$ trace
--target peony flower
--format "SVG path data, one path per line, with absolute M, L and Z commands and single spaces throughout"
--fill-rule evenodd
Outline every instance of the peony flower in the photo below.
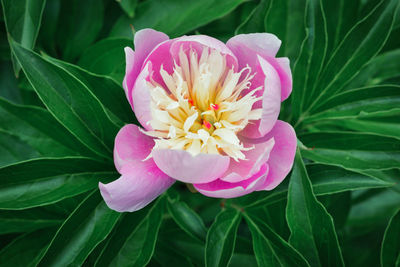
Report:
M 211 37 L 201 35 L 187 36 L 171 39 L 163 33 L 148 29 L 136 32 L 134 40 L 135 52 L 130 47 L 125 48 L 126 58 L 126 73 L 123 83 L 127 98 L 141 126 L 130 124 L 125 126 L 120 130 L 115 139 L 114 157 L 115 166 L 121 175 L 119 179 L 108 184 L 99 184 L 102 196 L 110 208 L 119 211 L 135 211 L 144 207 L 167 189 L 176 181 L 192 184 L 197 191 L 209 197 L 224 198 L 238 197 L 256 191 L 273 189 L 282 182 L 292 167 L 296 148 L 296 136 L 294 130 L 288 123 L 278 120 L 281 102 L 290 95 L 292 88 L 291 72 L 288 58 L 275 58 L 281 42 L 276 36 L 268 33 L 243 34 L 233 37 L 225 44 Z

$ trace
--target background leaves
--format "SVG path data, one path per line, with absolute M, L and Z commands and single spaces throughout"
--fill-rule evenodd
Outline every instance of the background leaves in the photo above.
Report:
M 161 0 L 157 1 L 145 1 L 138 5 L 136 11 L 136 16 L 132 19 L 122 16 L 118 19 L 111 32 L 111 36 L 123 36 L 131 39 L 132 32 L 128 25 L 130 24 L 134 25 L 134 29 L 152 28 L 164 32 L 172 37 L 177 37 L 195 29 L 209 22 L 225 15 L 244 1 L 242 0 L 229 0 L 225 1 L 207 0 L 198 1 L 194 0 L 191 0 L 183 2 L 179 0 Z
M 240 222 L 241 217 L 240 213 L 236 210 L 232 210 L 228 209 L 223 211 L 219 213 L 214 222 L 211 226 L 209 231 L 207 235 L 206 244 L 206 266 L 224 266 L 228 265 L 232 255 L 235 244 L 236 238 L 236 232 Z
M 44 0 L 27 0 L 19 1 L 5 0 L 1 1 L 4 12 L 5 24 L 9 35 L 8 38 L 14 39 L 24 47 L 30 49 L 34 47 L 40 26 L 41 22 L 42 14 L 46 1 Z M 18 76 L 20 69 L 18 62 L 17 63 L 13 57 L 13 61 L 15 73 Z
M 195 0 L 123 0 L 81 1 L 1 0 L 0 33 L 0 266 L 117 266 L 343 266 L 399 266 L 400 148 L 400 81 L 399 62 L 400 4 L 398 0 L 333 1 L 323 0 Z M 298 139 L 298 151 L 292 172 L 275 190 L 256 192 L 236 199 L 222 200 L 191 193 L 183 184 L 177 183 L 155 202 L 138 212 L 119 214 L 107 208 L 98 191 L 98 182 L 108 182 L 118 178 L 112 160 L 112 152 L 115 135 L 124 124 L 137 122 L 121 86 L 125 70 L 124 46 L 133 47 L 132 34 L 142 28 L 154 28 L 175 37 L 185 34 L 207 34 L 224 41 L 236 34 L 256 32 L 271 32 L 283 41 L 278 56 L 289 57 L 294 81 L 292 98 L 282 103 L 281 119 L 289 122 L 295 127 Z
M 39 266 L 77 265 L 82 264 L 91 251 L 108 235 L 121 215 L 114 211 L 109 209 L 102 199 L 100 195 L 96 190 L 88 196 L 66 220 L 59 229 L 39 262 Z
M 249 226 L 250 230 L 252 234 L 254 250 L 258 265 L 261 266 L 308 266 L 308 264 L 304 258 L 298 252 L 271 229 L 266 223 L 261 220 L 253 219 L 246 215 L 246 220 Z
M 136 214 L 134 213 L 125 215 L 118 226 L 114 230 L 109 241 L 102 250 L 101 255 L 96 262 L 96 266 L 144 266 L 149 262 L 154 251 L 159 229 L 162 222 L 162 217 L 165 207 L 165 198 L 160 198 L 157 202 Z
M 397 237 L 399 236 L 400 232 L 400 213 L 398 210 L 395 215 L 391 219 L 385 232 L 385 233 L 382 245 L 381 256 L 381 262 L 382 266 L 400 266 L 400 243 Z
M 300 251 L 312 266 L 344 266 L 344 264 L 334 226 L 332 218 L 328 213 L 325 208 L 315 197 L 305 168 L 301 159 L 301 154 L 297 151 L 296 157 L 289 186 L 288 195 L 288 201 L 286 213 L 288 225 L 290 229 L 291 234 L 288 242 Z

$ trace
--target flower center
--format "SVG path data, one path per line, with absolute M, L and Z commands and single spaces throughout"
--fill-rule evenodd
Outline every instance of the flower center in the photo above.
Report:
M 171 75 L 161 67 L 160 74 L 165 85 L 161 85 L 152 79 L 148 83 L 152 98 L 151 107 L 152 119 L 149 123 L 153 130 L 144 132 L 148 135 L 156 137 L 154 149 L 174 149 L 185 150 L 194 155 L 201 153 L 222 154 L 227 155 L 236 160 L 245 159 L 243 152 L 253 147 L 245 148 L 236 135 L 252 120 L 257 120 L 261 118 L 261 109 L 252 109 L 253 104 L 262 98 L 255 95 L 262 87 L 254 89 L 246 94 L 242 94 L 243 90 L 248 90 L 251 84 L 251 80 L 254 76 L 248 66 L 237 72 L 227 66 L 226 56 L 216 50 L 205 47 L 199 57 L 195 49 L 190 49 L 185 53 L 181 46 L 178 63 L 176 61 Z

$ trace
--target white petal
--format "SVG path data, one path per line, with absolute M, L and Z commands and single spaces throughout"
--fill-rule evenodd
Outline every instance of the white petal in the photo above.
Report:
M 191 128 L 198 117 L 198 113 L 197 112 L 187 118 L 183 126 L 183 130 L 186 132 L 189 132 L 190 128 Z

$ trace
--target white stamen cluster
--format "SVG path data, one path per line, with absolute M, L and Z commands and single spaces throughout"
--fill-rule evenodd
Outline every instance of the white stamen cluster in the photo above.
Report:
M 194 48 L 185 52 L 181 46 L 178 63 L 176 61 L 172 75 L 161 67 L 160 74 L 166 86 L 159 84 L 152 79 L 148 84 L 152 99 L 151 106 L 152 119 L 149 123 L 153 130 L 144 132 L 148 135 L 156 137 L 154 149 L 170 149 L 185 150 L 194 155 L 201 153 L 219 154 L 228 155 L 237 161 L 245 159 L 244 151 L 252 149 L 252 147 L 245 148 L 236 134 L 243 129 L 252 120 L 261 119 L 261 109 L 252 109 L 253 104 L 261 99 L 254 94 L 262 87 L 253 90 L 244 95 L 240 94 L 245 90 L 249 89 L 251 80 L 254 76 L 248 66 L 237 72 L 227 66 L 226 56 L 214 49 L 204 48 L 199 58 Z

